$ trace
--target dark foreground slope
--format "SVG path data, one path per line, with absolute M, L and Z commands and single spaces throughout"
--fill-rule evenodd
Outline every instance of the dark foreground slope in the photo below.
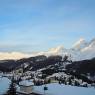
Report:
M 91 75 L 95 75 L 95 58 L 94 58 L 90 60 L 87 60 L 79 61 L 73 62 L 71 65 L 70 63 L 67 67 L 66 66 L 67 70 L 72 71 L 79 73 L 84 74 L 90 73 Z
M 43 55 L 42 55 L 40 56 L 39 56 L 27 58 L 22 59 L 18 60 L 4 60 L 0 61 L 0 70 L 4 72 L 8 72 L 13 70 L 16 69 L 22 68 L 26 66 L 27 64 L 27 68 L 25 69 L 30 69 L 32 66 L 32 70 L 36 70 L 42 68 L 43 68 L 49 65 L 56 64 L 56 63 L 61 61 L 62 59 L 62 57 L 60 56 L 53 56 L 47 57 Z

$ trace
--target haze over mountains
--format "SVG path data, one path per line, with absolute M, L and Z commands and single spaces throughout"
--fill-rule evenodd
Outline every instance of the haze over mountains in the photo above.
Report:
M 86 39 L 81 38 L 71 47 L 73 48 L 67 49 L 62 45 L 63 46 L 59 46 L 55 48 L 51 48 L 50 50 L 43 52 L 34 53 L 28 54 L 27 52 L 27 54 L 19 52 L 10 52 L 12 53 L 4 52 L 0 52 L 0 60 L 11 59 L 18 59 L 31 57 L 41 55 L 49 56 L 54 55 L 60 55 L 64 57 L 66 54 L 72 61 L 76 61 L 90 59 L 95 57 L 95 39 L 93 39 L 90 41 L 88 42 L 84 40 Z

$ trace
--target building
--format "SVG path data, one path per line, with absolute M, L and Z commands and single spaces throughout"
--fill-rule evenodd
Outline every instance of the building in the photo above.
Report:
M 26 80 L 22 81 L 19 83 L 19 90 L 16 92 L 20 94 L 17 95 L 32 95 L 34 87 L 34 83 Z

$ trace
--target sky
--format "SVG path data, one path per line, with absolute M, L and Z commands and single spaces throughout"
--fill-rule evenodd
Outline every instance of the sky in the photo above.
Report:
M 0 52 L 28 52 L 26 53 L 32 52 L 45 51 L 49 49 L 50 48 L 62 45 L 66 48 L 71 48 L 74 43 L 79 39 L 81 38 L 85 38 L 88 41 L 94 38 L 95 38 L 95 0 L 0 0 Z

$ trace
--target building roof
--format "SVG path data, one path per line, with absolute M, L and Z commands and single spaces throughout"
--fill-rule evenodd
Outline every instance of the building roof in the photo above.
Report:
M 34 84 L 32 81 L 24 80 L 20 82 L 19 85 L 20 86 L 33 86 Z

